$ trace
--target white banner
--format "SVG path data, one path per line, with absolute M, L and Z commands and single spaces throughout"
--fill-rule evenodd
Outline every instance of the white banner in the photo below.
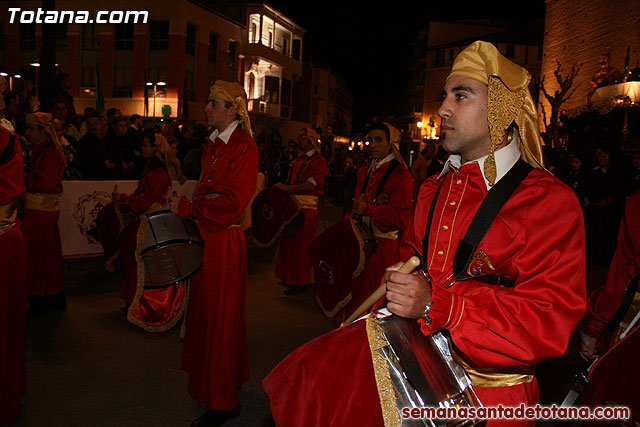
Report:
M 98 255 L 103 253 L 101 244 L 86 234 L 95 225 L 95 219 L 101 208 L 111 202 L 111 194 L 116 184 L 118 188 L 118 192 L 126 194 L 134 193 L 139 181 L 63 181 L 63 196 L 59 199 L 60 213 L 59 225 L 61 237 L 63 257 L 69 257 Z M 177 204 L 180 197 L 184 196 L 191 198 L 197 184 L 194 179 L 181 184 L 177 181 L 173 181 L 169 199 L 171 210 L 177 211 Z

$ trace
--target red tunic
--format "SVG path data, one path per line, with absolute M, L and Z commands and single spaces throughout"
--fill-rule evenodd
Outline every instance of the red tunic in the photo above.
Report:
M 631 279 L 640 273 L 640 192 L 636 192 L 627 199 L 624 215 L 621 221 L 619 229 L 617 248 L 610 265 L 605 285 L 593 291 L 589 297 L 588 306 L 588 325 L 585 329 L 585 333 L 598 339 L 600 348 L 604 345 L 602 338 L 603 333 L 609 321 L 613 316 L 621 302 L 623 294 Z
M 157 166 L 145 172 L 135 192 L 130 195 L 120 194 L 120 200 L 127 203 L 131 210 L 141 216 L 125 227 L 119 237 L 119 247 L 121 258 L 125 271 L 125 281 L 120 291 L 120 297 L 125 300 L 127 308 L 127 319 L 132 323 L 137 325 L 150 332 L 158 332 L 166 330 L 174 326 L 180 319 L 184 310 L 184 284 L 180 283 L 173 286 L 151 289 L 144 289 L 144 263 L 141 258 L 142 244 L 146 230 L 147 219 L 144 214 L 153 210 L 152 207 L 161 208 L 167 204 L 167 192 L 170 185 L 169 176 L 164 166 Z
M 29 295 L 41 296 L 58 294 L 64 290 L 64 272 L 61 241 L 58 223 L 59 210 L 38 210 L 25 208 L 23 216 L 23 227 L 24 239 L 27 256 L 27 276 L 29 284 Z M 60 194 L 63 190 L 62 181 L 64 170 L 64 161 L 53 142 L 48 140 L 34 147 L 28 172 L 25 178 L 26 189 L 28 193 Z
M 318 209 L 302 209 L 305 219 L 303 226 L 294 234 L 281 239 L 279 245 L 275 276 L 287 285 L 308 285 L 311 280 L 311 264 L 308 254 L 308 249 L 311 243 L 316 236 L 318 227 Z M 305 154 L 300 156 L 295 160 L 289 175 L 288 184 L 292 185 L 303 184 L 310 178 L 315 179 L 316 190 L 308 195 L 321 196 L 324 192 L 324 181 L 328 173 L 328 168 L 324 158 L 319 152 L 310 157 Z
M 546 358 L 561 356 L 565 351 L 572 332 L 585 311 L 585 290 L 584 225 L 579 203 L 571 190 L 547 172 L 537 169 L 530 173 L 503 207 L 479 247 L 488 257 L 497 274 L 515 280 L 515 287 L 507 288 L 484 284 L 474 280 L 458 283 L 447 289 L 440 284 L 451 274 L 454 253 L 474 214 L 488 192 L 478 164 L 474 162 L 446 175 L 435 211 L 430 237 L 428 263 L 433 280 L 432 326 L 427 327 L 419 320 L 426 334 L 441 328 L 447 329 L 458 351 L 472 366 L 500 371 L 510 368 L 535 365 Z M 342 408 L 338 402 L 358 402 L 350 416 L 373 417 L 381 411 L 378 400 L 351 386 L 365 375 L 374 375 L 369 353 L 357 349 L 368 344 L 360 333 L 345 342 L 337 338 L 341 329 L 321 338 L 327 353 L 339 347 L 342 354 L 354 354 L 338 368 L 311 344 L 303 346 L 290 355 L 265 378 L 264 386 L 271 400 L 274 417 L 279 425 L 328 425 L 336 411 Z M 426 180 L 419 192 L 414 218 L 405 231 L 404 244 L 400 249 L 402 259 L 421 252 L 428 212 L 439 182 L 433 177 Z M 539 400 L 536 378 L 529 382 L 509 387 L 474 388 L 484 406 L 534 404 Z M 488 425 L 501 425 L 500 420 L 490 420 Z M 348 327 L 360 330 L 362 321 Z M 313 413 L 304 409 L 313 401 Z M 322 363 L 332 365 L 319 372 Z M 532 424 L 512 422 L 508 425 Z M 287 390 L 295 390 L 296 398 Z M 376 421 L 367 425 L 381 425 Z M 340 372 L 354 372 L 349 375 Z
M 20 416 L 20 398 L 25 394 L 25 317 L 27 301 L 27 291 L 24 243 L 20 221 L 18 219 L 13 227 L 4 232 L 0 232 L 0 302 L 0 361 L 0 424 L 10 421 Z M 13 152 L 4 163 L 0 164 L 0 206 L 4 206 L 25 195 L 22 152 L 18 138 L 16 138 Z M 4 152 L 9 141 L 9 133 L 0 127 L 0 155 Z
M 199 405 L 206 402 L 208 409 L 229 410 L 238 406 L 237 389 L 249 378 L 249 372 L 245 325 L 245 311 L 247 268 L 245 235 L 241 227 L 235 225 L 254 194 L 257 182 L 258 156 L 257 148 L 251 139 L 241 128 L 237 126 L 227 144 L 218 138 L 207 146 L 202 161 L 202 177 L 195 194 L 193 203 L 184 198 L 180 200 L 179 211 L 181 216 L 192 216 L 196 219 L 205 244 L 203 267 L 192 277 L 191 281 L 182 367 L 190 373 L 189 391 Z
M 381 165 L 369 178 L 364 197 L 370 207 L 365 215 L 371 218 L 375 226 L 379 231 L 384 233 L 404 230 L 412 211 L 412 177 L 407 168 L 402 165 L 398 165 L 388 178 L 377 199 L 373 200 L 381 180 L 386 171 L 392 162 L 388 162 Z M 383 238 L 376 236 L 377 250 L 366 262 L 363 273 L 351 283 L 351 291 L 352 299 L 343 311 L 345 317 L 351 314 L 380 284 L 385 269 L 399 260 L 398 247 L 398 239 Z M 361 168 L 358 173 L 355 195 L 362 195 L 362 189 L 369 166 L 368 165 Z M 337 318 L 342 322 L 343 316 L 339 314 Z M 351 215 L 351 209 L 347 214 Z M 364 221 L 368 225 L 368 219 Z

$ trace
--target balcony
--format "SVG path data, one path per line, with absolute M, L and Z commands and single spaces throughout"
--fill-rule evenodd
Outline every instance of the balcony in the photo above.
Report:
M 249 112 L 258 113 L 264 114 L 271 117 L 278 117 L 289 118 L 290 114 L 290 107 L 285 105 L 269 102 L 264 99 L 248 99 L 248 108 Z
M 293 74 L 302 75 L 302 63 L 276 50 L 259 43 L 248 43 L 246 50 L 246 56 L 251 57 L 262 58 L 292 72 Z

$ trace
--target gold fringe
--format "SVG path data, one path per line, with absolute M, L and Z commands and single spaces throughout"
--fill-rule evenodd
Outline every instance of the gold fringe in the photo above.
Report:
M 358 265 L 356 269 L 352 274 L 352 278 L 356 278 L 360 276 L 364 269 L 366 261 L 366 257 L 364 251 L 364 241 L 357 228 L 356 224 L 356 220 L 353 219 L 352 215 L 349 220 L 352 227 L 353 232 L 355 236 L 358 241 L 359 249 L 359 261 Z
M 377 319 L 373 316 L 369 316 L 366 320 L 366 328 L 372 359 L 373 366 L 385 427 L 400 427 L 401 422 L 396 405 L 396 398 L 387 362 L 385 357 L 379 352 L 384 348 L 388 346 L 381 327 Z
M 127 311 L 127 320 L 131 323 L 149 332 L 163 332 L 172 328 L 183 316 L 187 299 L 188 293 L 184 287 L 181 306 L 178 312 L 170 321 L 162 325 L 149 325 L 133 315 L 138 310 L 144 290 L 145 278 L 145 269 L 141 254 L 147 224 L 148 220 L 146 215 L 140 215 L 140 222 L 136 238 L 136 242 L 135 259 L 137 267 L 137 275 L 136 292 L 133 300 Z
M 316 299 L 320 307 L 324 313 L 326 317 L 333 318 L 336 314 L 350 303 L 353 298 L 350 292 L 343 300 L 339 301 L 333 309 L 327 310 L 323 305 L 316 294 Z
M 275 241 L 279 239 L 285 227 L 290 223 L 297 218 L 297 216 L 303 211 L 298 210 L 291 218 L 283 223 L 274 236 L 269 242 L 263 243 L 257 241 L 254 236 L 254 243 L 259 246 L 262 247 L 270 247 Z M 304 223 L 303 223 L 301 227 L 304 227 Z M 241 220 L 241 218 L 238 219 Z M 305 220 L 306 222 L 306 217 Z

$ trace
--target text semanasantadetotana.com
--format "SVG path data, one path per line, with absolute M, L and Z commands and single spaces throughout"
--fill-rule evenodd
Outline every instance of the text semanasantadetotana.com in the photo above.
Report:
M 528 406 L 522 405 L 515 407 L 511 407 L 500 405 L 496 407 L 440 407 L 402 408 L 401 413 L 403 419 L 515 419 L 572 419 L 576 420 L 593 419 L 629 419 L 631 410 L 627 407 L 598 407 L 592 408 L 584 406 L 578 407 L 559 407 L 555 405 L 547 406 L 536 405 Z

